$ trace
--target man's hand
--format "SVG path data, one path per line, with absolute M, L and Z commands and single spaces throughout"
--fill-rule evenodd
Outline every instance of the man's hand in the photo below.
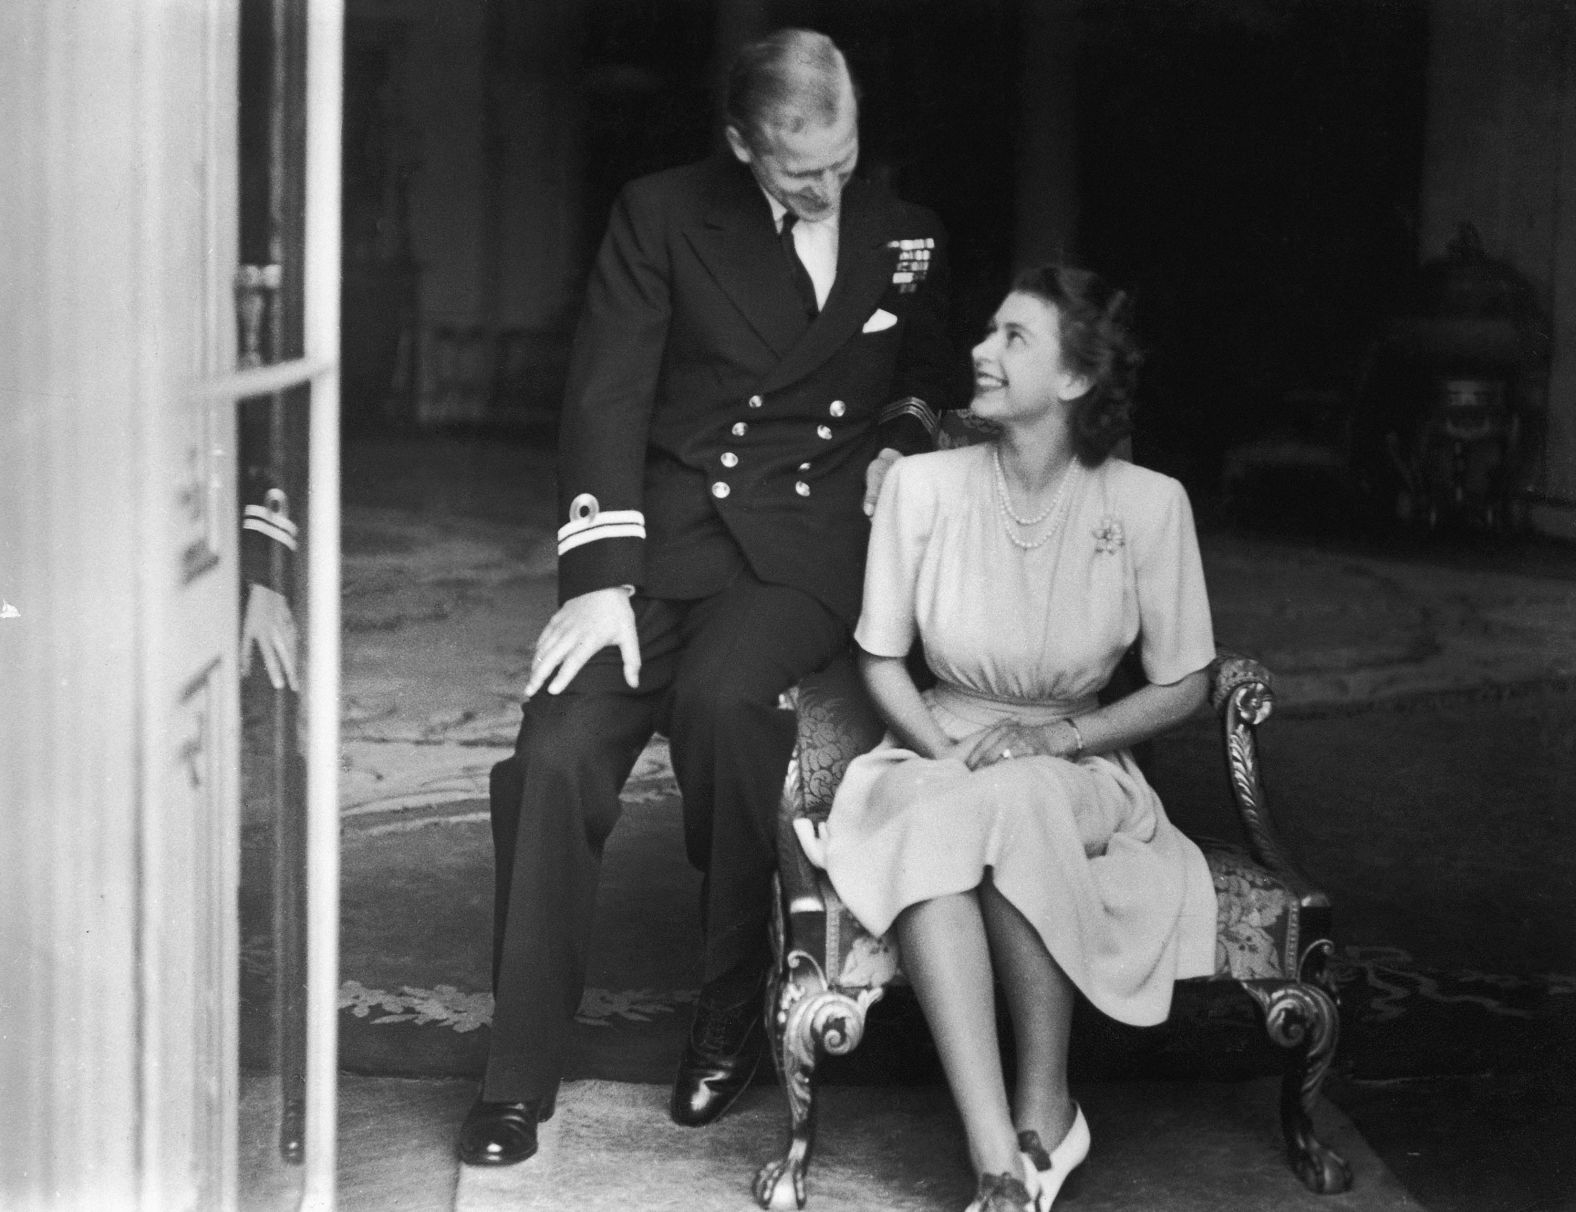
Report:
M 253 582 L 249 588 L 241 635 L 240 676 L 245 677 L 251 672 L 253 645 L 261 653 L 265 670 L 274 689 L 298 690 L 298 632 L 287 598 L 271 588 Z
M 564 603 L 546 624 L 537 642 L 524 698 L 531 699 L 552 676 L 547 692 L 557 695 L 569 684 L 593 655 L 605 647 L 617 646 L 622 655 L 625 680 L 631 689 L 637 689 L 641 664 L 635 620 L 628 591 L 621 587 L 610 587 L 575 596 Z
M 864 513 L 868 517 L 873 515 L 883 482 L 889 470 L 902 456 L 900 452 L 892 448 L 888 447 L 882 449 L 868 467 L 866 473 L 866 489 L 863 505 Z

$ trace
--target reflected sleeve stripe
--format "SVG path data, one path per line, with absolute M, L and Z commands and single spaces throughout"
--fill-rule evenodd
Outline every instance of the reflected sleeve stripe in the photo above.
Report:
M 616 538 L 628 538 L 645 539 L 646 533 L 643 512 L 636 510 L 604 510 L 594 516 L 569 522 L 557 531 L 559 555 L 593 541 Z
M 291 521 L 275 512 L 259 506 L 246 506 L 243 512 L 242 530 L 251 530 L 280 543 L 293 551 L 297 549 L 297 528 Z
M 883 408 L 878 423 L 885 424 L 906 415 L 915 417 L 933 440 L 937 432 L 939 421 L 937 414 L 921 399 L 910 396 L 890 403 Z

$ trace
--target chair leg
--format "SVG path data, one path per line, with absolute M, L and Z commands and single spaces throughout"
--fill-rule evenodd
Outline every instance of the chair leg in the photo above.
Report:
M 1288 1050 L 1280 1100 L 1281 1121 L 1290 1165 L 1304 1185 L 1315 1194 L 1336 1194 L 1349 1190 L 1353 1178 L 1347 1161 L 1315 1137 L 1311 1117 L 1339 1040 L 1338 1006 L 1322 978 L 1322 956 L 1310 953 L 1303 967 L 1306 980 L 1282 982 L 1240 982 L 1262 1011 L 1266 1030 L 1272 1042 Z
M 804 952 L 794 951 L 774 975 L 771 995 L 773 1058 L 789 1105 L 790 1125 L 788 1147 L 783 1157 L 762 1165 L 755 1178 L 752 1191 L 760 1207 L 781 1212 L 805 1207 L 807 1196 L 807 1175 L 815 1134 L 815 1079 L 817 1066 L 822 1055 L 844 1055 L 861 1041 L 868 1007 L 881 997 L 880 988 L 861 991 L 856 997 L 827 987 L 824 975 L 816 961 Z

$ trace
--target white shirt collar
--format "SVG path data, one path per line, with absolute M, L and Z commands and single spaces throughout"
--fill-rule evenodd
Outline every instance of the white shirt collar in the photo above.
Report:
M 816 295 L 818 306 L 824 309 L 835 281 L 839 251 L 839 210 L 834 215 L 822 220 L 814 221 L 799 220 L 793 230 L 793 238 L 796 250 L 809 275 Z M 761 189 L 770 206 L 775 230 L 780 231 L 783 216 L 789 212 L 785 206 L 766 191 Z

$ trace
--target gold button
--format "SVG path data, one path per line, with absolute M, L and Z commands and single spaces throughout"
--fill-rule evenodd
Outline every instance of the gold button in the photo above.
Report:
M 731 452 L 726 452 L 721 455 L 720 460 L 723 466 L 730 468 L 736 467 L 739 461 L 737 454 Z
M 725 498 L 729 495 L 731 490 L 728 484 L 720 481 L 712 483 L 711 490 L 713 496 L 720 499 Z
M 846 411 L 846 406 L 844 402 L 840 400 L 835 400 L 830 404 L 829 411 L 833 417 L 842 417 Z
M 795 492 L 802 497 L 808 497 L 811 491 L 808 484 L 801 480 L 795 483 Z
M 746 435 L 749 426 L 743 422 L 737 422 L 731 428 L 731 432 L 733 436 L 740 437 Z
M 821 425 L 817 427 L 817 433 L 820 438 L 824 440 L 830 440 L 832 437 L 832 431 L 830 427 L 825 425 Z
M 801 471 L 808 471 L 811 467 L 811 463 L 807 461 L 800 464 L 798 469 Z
M 752 395 L 748 401 L 748 407 L 757 409 L 762 407 L 764 403 L 763 398 L 759 395 Z

